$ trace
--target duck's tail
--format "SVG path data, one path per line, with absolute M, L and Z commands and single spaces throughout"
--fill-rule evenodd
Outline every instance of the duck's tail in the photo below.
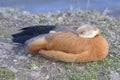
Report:
M 12 35 L 13 38 L 12 39 L 13 42 L 20 43 L 24 44 L 26 41 L 41 34 L 45 34 L 50 32 L 49 31 L 53 30 L 57 27 L 54 25 L 40 25 L 36 26 L 32 26 L 20 29 L 21 31 L 21 32 L 13 34 Z

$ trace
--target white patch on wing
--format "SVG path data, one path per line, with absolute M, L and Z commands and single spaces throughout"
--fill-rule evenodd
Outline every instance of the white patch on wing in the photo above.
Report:
M 56 31 L 49 31 L 49 33 L 56 33 Z

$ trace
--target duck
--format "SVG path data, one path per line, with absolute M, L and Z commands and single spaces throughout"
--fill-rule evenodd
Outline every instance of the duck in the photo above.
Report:
M 76 30 L 70 31 L 72 30 L 64 31 L 53 31 L 51 32 L 49 31 L 55 29 L 55 27 L 48 30 L 48 32 L 38 35 L 32 38 L 28 39 L 24 42 L 22 42 L 26 45 L 26 49 L 29 53 L 33 54 L 37 54 L 35 53 L 42 55 L 44 58 L 51 59 L 58 61 L 69 62 L 83 62 L 96 61 L 104 59 L 108 54 L 109 48 L 109 46 L 107 40 L 101 36 L 100 31 L 97 27 L 92 25 L 86 24 L 85 25 L 79 26 L 78 26 Z M 13 37 L 15 37 L 14 35 Z M 13 40 L 14 42 L 14 39 Z

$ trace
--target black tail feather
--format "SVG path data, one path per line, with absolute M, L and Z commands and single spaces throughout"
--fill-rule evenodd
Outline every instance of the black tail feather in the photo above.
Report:
M 24 44 L 26 41 L 34 37 L 35 36 L 25 35 L 20 37 L 14 38 L 12 40 L 13 42 L 20 43 Z
M 53 25 L 41 25 L 37 26 L 33 26 L 20 29 L 21 30 L 23 31 L 20 32 L 12 35 L 13 39 L 12 38 L 13 42 L 20 43 L 24 44 L 26 41 L 41 34 L 45 34 L 50 32 L 49 31 L 54 29 L 57 27 Z

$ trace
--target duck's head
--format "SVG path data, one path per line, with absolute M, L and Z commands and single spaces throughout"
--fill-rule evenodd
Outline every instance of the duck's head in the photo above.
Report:
M 97 35 L 99 34 L 99 29 L 97 27 L 87 24 L 85 25 L 83 25 L 79 27 L 76 31 L 79 36 L 85 38 L 93 38 Z

